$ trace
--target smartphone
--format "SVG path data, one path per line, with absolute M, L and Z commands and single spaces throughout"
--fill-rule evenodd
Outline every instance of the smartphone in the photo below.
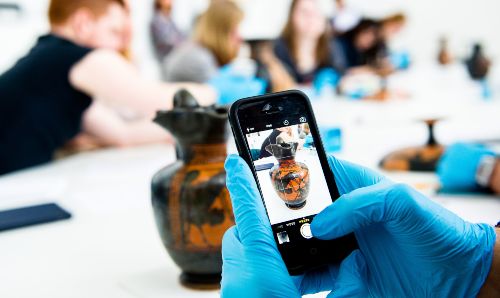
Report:
M 327 241 L 314 238 L 311 233 L 310 224 L 315 216 L 339 197 L 338 191 L 333 173 L 330 169 L 310 102 L 306 95 L 300 91 L 292 90 L 237 100 L 231 107 L 229 119 L 240 156 L 247 162 L 252 171 L 260 192 L 272 229 L 277 247 L 291 275 L 298 275 L 310 270 L 332 263 L 339 263 L 359 246 L 353 234 Z

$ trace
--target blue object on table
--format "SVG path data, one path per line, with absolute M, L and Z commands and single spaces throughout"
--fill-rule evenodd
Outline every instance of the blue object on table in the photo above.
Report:
M 483 79 L 480 81 L 482 98 L 485 100 L 488 100 L 492 98 L 492 94 L 490 86 L 487 80 L 488 79 Z
M 335 89 L 339 82 L 340 78 L 340 76 L 338 72 L 337 72 L 332 68 L 324 68 L 320 70 L 319 70 L 315 77 L 313 81 L 313 86 L 316 96 L 320 96 L 325 88 L 330 88 Z
M 322 136 L 322 139 L 325 151 L 328 153 L 333 153 L 341 151 L 342 147 L 342 133 L 341 128 L 337 127 L 320 127 L 320 132 Z
M 411 62 L 409 53 L 405 51 L 394 51 L 389 54 L 389 59 L 394 68 L 398 70 L 402 70 L 407 69 L 410 65 Z
M 362 99 L 367 96 L 367 92 L 364 90 L 360 88 L 361 89 L 352 90 L 354 91 L 345 92 L 345 96 L 346 96 L 351 99 L 355 100 L 359 100 Z
M 475 179 L 476 172 L 481 158 L 486 155 L 495 155 L 493 151 L 482 145 L 476 144 L 457 143 L 448 147 L 440 159 L 437 166 L 437 171 L 443 190 L 448 191 L 470 191 L 477 190 L 478 186 Z
M 302 145 L 306 148 L 310 148 L 314 147 L 314 142 L 311 134 L 309 134 L 305 137 L 304 141 L 304 145 Z
M 233 71 L 230 65 L 222 67 L 217 75 L 208 82 L 211 85 L 219 92 L 218 104 L 230 104 L 239 99 L 242 98 L 260 95 L 264 94 L 267 86 L 267 82 L 261 78 L 244 76 Z
M 277 248 L 259 191 L 248 165 L 238 155 L 230 155 L 226 161 L 227 185 L 231 197 L 236 226 L 229 229 L 223 238 L 222 251 L 223 264 L 221 290 L 221 297 L 293 297 L 330 290 L 337 297 L 425 297 L 431 293 L 436 296 L 451 297 L 473 297 L 477 295 L 490 270 L 495 242 L 495 231 L 491 226 L 466 222 L 455 214 L 407 186 L 394 183 L 369 169 L 329 157 L 329 163 L 334 175 L 341 197 L 315 217 L 311 224 L 312 235 L 321 239 L 332 239 L 354 232 L 360 247 L 338 265 L 327 265 L 315 271 L 297 276 L 290 276 Z

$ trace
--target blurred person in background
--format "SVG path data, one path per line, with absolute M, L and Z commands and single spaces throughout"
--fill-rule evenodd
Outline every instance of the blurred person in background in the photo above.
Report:
M 374 62 L 375 57 L 373 57 L 374 50 L 378 42 L 378 33 L 379 27 L 376 21 L 368 19 L 363 19 L 352 29 L 334 38 L 335 49 L 334 52 L 336 65 L 341 72 L 351 74 L 365 72 L 373 72 L 374 68 L 370 65 Z
M 266 92 L 277 92 L 292 89 L 296 86 L 295 81 L 281 62 L 276 56 L 274 52 L 274 40 L 249 40 L 247 42 L 250 48 L 250 58 L 254 60 L 256 65 L 256 76 L 264 80 L 267 84 Z
M 207 82 L 217 74 L 220 68 L 232 62 L 237 56 L 242 42 L 239 33 L 239 26 L 244 16 L 242 11 L 237 4 L 229 0 L 213 0 L 210 4 L 206 11 L 199 17 L 195 26 L 193 39 L 186 42 L 171 52 L 166 58 L 163 64 L 163 71 L 166 81 L 173 82 L 187 81 L 200 83 Z
M 387 72 L 392 72 L 398 69 L 406 69 L 409 65 L 409 58 L 407 53 L 403 52 L 397 52 L 390 48 L 391 43 L 403 29 L 406 23 L 406 18 L 404 14 L 400 13 L 398 13 L 382 18 L 379 22 L 377 43 L 367 55 L 376 68 L 383 69 Z
M 123 1 L 125 10 L 127 14 L 127 16 L 125 19 L 122 32 L 122 39 L 123 39 L 121 48 L 117 49 L 124 57 L 130 61 L 133 61 L 132 47 L 133 33 L 133 27 L 131 15 L 131 11 L 130 0 L 125 0 Z
M 178 28 L 174 22 L 172 16 L 172 0 L 155 0 L 154 5 L 154 14 L 150 26 L 150 30 L 156 56 L 161 63 L 165 57 L 176 47 L 184 41 L 186 37 Z
M 244 16 L 242 11 L 234 1 L 228 0 L 213 0 L 206 11 L 199 17 L 196 23 L 193 38 L 173 50 L 164 60 L 163 66 L 164 80 L 171 82 L 185 81 L 201 83 L 208 83 L 218 91 L 218 104 L 229 104 L 240 98 L 258 95 L 264 93 L 267 87 L 267 81 L 258 77 L 255 62 L 245 58 L 237 59 L 242 42 L 239 32 L 239 26 Z M 273 67 L 273 73 L 277 73 L 277 67 Z
M 402 13 L 395 13 L 397 14 L 390 15 L 384 18 L 379 21 L 380 25 L 379 30 L 379 37 L 382 42 L 386 44 L 386 48 L 391 41 L 391 40 L 395 38 L 402 30 L 406 24 L 406 16 Z
M 335 4 L 335 10 L 334 15 L 331 21 L 332 28 L 335 34 L 341 34 L 350 30 L 358 24 L 362 18 L 361 14 L 355 9 L 346 4 L 345 0 L 334 0 Z
M 335 68 L 334 61 L 333 48 L 330 41 L 330 35 L 327 24 L 328 21 L 325 15 L 321 12 L 318 1 L 314 0 L 294 0 L 291 4 L 287 21 L 281 36 L 276 40 L 274 50 L 275 54 L 287 69 L 294 80 L 299 84 L 308 84 L 313 82 L 317 74 L 326 69 L 332 70 Z
M 168 134 L 150 122 L 156 110 L 172 108 L 173 94 L 180 88 L 188 88 L 204 105 L 214 102 L 215 94 L 211 87 L 193 84 L 169 84 L 147 81 L 141 77 L 134 66 L 119 53 L 127 47 L 127 29 L 130 21 L 124 0 L 51 0 L 49 7 L 50 32 L 40 37 L 32 49 L 11 68 L 0 76 L 0 174 L 6 173 L 51 161 L 55 151 L 82 131 L 102 144 L 121 146 L 141 144 L 169 140 Z M 111 108 L 121 106 L 131 108 L 142 117 L 130 122 L 125 121 Z

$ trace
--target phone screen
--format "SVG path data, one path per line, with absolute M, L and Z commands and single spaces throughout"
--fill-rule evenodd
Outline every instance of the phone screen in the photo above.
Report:
M 328 263 L 339 263 L 358 247 L 355 236 L 351 234 L 332 240 L 321 240 L 312 236 L 310 225 L 314 217 L 340 196 L 322 144 L 312 109 L 305 94 L 294 90 L 288 91 L 240 100 L 232 105 L 230 119 L 238 150 L 247 163 L 251 166 L 261 194 L 272 229 L 276 244 L 290 274 L 295 275 L 300 274 Z
M 324 175 L 317 148 L 319 138 L 311 133 L 306 113 L 300 113 L 279 117 L 257 118 L 243 128 L 250 151 L 266 209 L 276 241 L 280 249 L 286 251 L 285 247 L 302 245 L 313 238 L 311 233 L 310 224 L 314 216 L 332 203 L 332 199 L 328 184 Z

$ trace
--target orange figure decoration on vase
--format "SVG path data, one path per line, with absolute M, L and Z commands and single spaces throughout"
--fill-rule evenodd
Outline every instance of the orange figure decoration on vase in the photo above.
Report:
M 267 145 L 265 149 L 270 153 L 278 160 L 278 164 L 273 166 L 269 171 L 272 184 L 277 194 L 284 202 L 287 207 L 291 209 L 299 209 L 305 206 L 310 186 L 309 168 L 303 163 L 295 161 L 295 157 L 298 145 L 299 144 L 296 142 L 283 143 Z
M 191 94 L 184 89 L 175 94 L 173 110 L 158 112 L 154 121 L 170 131 L 176 137 L 178 161 L 162 169 L 152 179 L 152 201 L 156 222 L 163 244 L 174 261 L 183 270 L 179 280 L 187 287 L 201 289 L 219 288 L 220 284 L 222 263 L 221 246 L 223 234 L 234 222 L 229 193 L 225 185 L 225 177 L 224 162 L 227 155 L 226 144 L 228 135 L 227 130 L 227 109 L 223 107 L 201 107 Z

